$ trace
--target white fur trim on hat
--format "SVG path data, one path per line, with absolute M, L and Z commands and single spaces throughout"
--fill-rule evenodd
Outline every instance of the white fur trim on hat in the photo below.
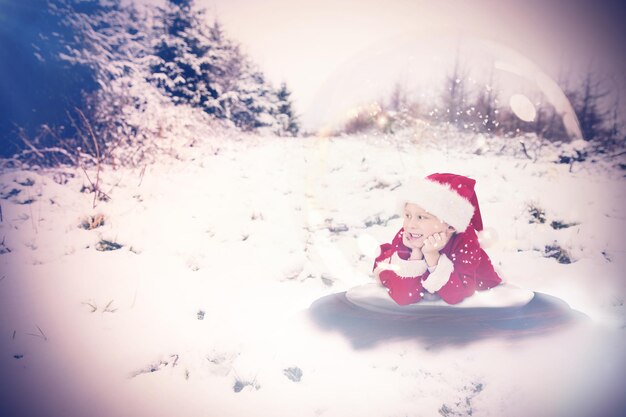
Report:
M 474 207 L 469 201 L 445 184 L 426 179 L 413 179 L 403 186 L 400 196 L 400 208 L 402 212 L 406 203 L 412 203 L 417 205 L 455 228 L 457 232 L 464 232 L 471 220 L 474 213 Z

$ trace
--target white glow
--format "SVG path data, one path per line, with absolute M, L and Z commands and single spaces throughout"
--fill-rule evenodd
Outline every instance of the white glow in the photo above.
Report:
M 360 252 L 368 258 L 373 259 L 377 257 L 380 251 L 379 242 L 371 235 L 367 233 L 362 233 L 357 237 L 357 242 Z
M 521 94 L 515 94 L 510 97 L 509 104 L 514 114 L 522 120 L 527 122 L 531 122 L 535 120 L 536 114 L 536 110 L 534 104 L 525 95 Z
M 488 248 L 498 241 L 498 233 L 494 228 L 488 227 L 478 233 L 478 238 L 480 245 L 484 248 Z

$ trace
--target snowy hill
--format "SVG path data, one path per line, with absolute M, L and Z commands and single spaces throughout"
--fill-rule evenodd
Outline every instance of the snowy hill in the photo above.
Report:
M 410 138 L 365 137 L 286 139 L 271 137 L 246 137 L 236 140 L 212 137 L 203 145 L 178 149 L 178 158 L 165 157 L 143 168 L 103 168 L 99 175 L 99 198 L 94 198 L 95 170 L 67 169 L 34 172 L 6 170 L 0 178 L 0 236 L 0 363 L 3 386 L 0 402 L 10 415 L 121 416 L 352 416 L 619 416 L 624 379 L 626 323 L 624 269 L 625 191 L 623 174 L 609 164 L 587 162 L 570 167 L 539 158 L 536 163 L 514 154 L 459 152 L 447 142 L 417 142 Z M 311 321 L 306 311 L 315 300 L 373 280 L 371 241 L 388 242 L 401 226 L 393 190 L 408 178 L 434 172 L 454 172 L 475 178 L 485 226 L 492 238 L 486 249 L 500 275 L 512 284 L 557 297 L 591 318 L 588 322 L 536 337 L 479 339 L 466 345 L 433 346 L 417 340 L 394 340 L 357 350 L 340 334 L 322 330 Z

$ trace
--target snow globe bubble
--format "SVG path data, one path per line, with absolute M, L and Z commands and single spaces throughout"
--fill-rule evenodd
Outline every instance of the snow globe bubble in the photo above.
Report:
M 346 289 L 373 279 L 371 275 L 373 259 L 380 251 L 378 244 L 388 241 L 390 230 L 398 230 L 402 225 L 394 192 L 410 177 L 425 176 L 435 172 L 459 172 L 472 177 L 484 178 L 492 174 L 489 167 L 476 162 L 477 156 L 498 154 L 527 161 L 538 158 L 551 149 L 549 143 L 570 142 L 582 139 L 580 126 L 567 95 L 551 75 L 539 65 L 511 48 L 488 39 L 443 35 L 400 37 L 372 47 L 357 55 L 334 73 L 320 90 L 309 113 L 318 128 L 312 166 L 306 179 L 307 209 L 309 230 L 315 230 L 318 261 L 336 287 L 342 286 Z M 499 235 L 491 224 L 503 224 L 490 217 L 478 238 L 483 248 L 498 247 Z M 483 204 L 490 204 L 489 196 Z

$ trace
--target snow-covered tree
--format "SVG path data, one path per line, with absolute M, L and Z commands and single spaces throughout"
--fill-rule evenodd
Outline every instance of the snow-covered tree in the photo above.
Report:
M 581 87 L 575 90 L 570 90 L 566 93 L 572 104 L 579 122 L 582 134 L 585 140 L 599 139 L 603 136 L 607 135 L 607 129 L 604 112 L 601 110 L 602 102 L 608 96 L 609 92 L 597 72 L 590 68 L 584 76 Z
M 193 0 L 169 0 L 164 9 L 146 5 L 141 14 L 132 4 L 122 0 L 29 0 L 23 3 L 0 2 L 0 15 L 8 18 L 0 29 L 0 74 L 6 82 L 0 83 L 0 136 L 3 142 L 2 156 L 27 148 L 21 155 L 30 158 L 35 155 L 38 163 L 77 162 L 90 158 L 94 161 L 107 160 L 122 163 L 138 163 L 169 137 L 185 138 L 199 126 L 211 128 L 226 120 L 244 130 L 266 129 L 271 133 L 296 134 L 297 127 L 287 88 L 276 91 L 235 42 L 228 38 L 217 21 L 212 26 L 207 24 L 204 12 L 193 7 Z
M 218 86 L 219 93 L 222 94 L 234 90 L 241 73 L 242 66 L 245 59 L 238 43 L 227 37 L 220 22 L 216 19 L 209 29 L 209 37 L 212 47 L 210 53 L 213 58 L 214 64 L 214 71 L 217 76 L 216 82 Z
M 452 71 L 446 78 L 442 97 L 444 113 L 447 121 L 453 124 L 459 124 L 464 117 L 464 112 L 467 105 L 467 93 L 465 86 L 467 76 L 467 72 L 462 67 L 459 55 L 457 53 Z
M 206 25 L 204 11 L 195 9 L 193 0 L 168 0 L 166 6 L 160 10 L 159 36 L 155 42 L 155 56 L 158 58 L 152 67 L 153 79 L 157 81 L 158 85 L 165 90 L 175 103 L 183 103 L 202 108 L 206 113 L 220 115 L 218 97 L 220 93 L 217 78 L 220 74 L 219 57 L 213 53 L 211 37 Z
M 296 115 L 294 111 L 291 99 L 290 100 L 291 93 L 287 87 L 286 83 L 283 82 L 277 92 L 278 104 L 277 114 L 276 116 L 280 124 L 282 133 L 296 136 L 299 131 L 299 127 Z
M 474 118 L 477 119 L 476 128 L 480 131 L 490 132 L 494 131 L 497 124 L 496 120 L 498 104 L 498 95 L 494 80 L 493 67 L 490 72 L 489 77 L 485 85 L 479 90 L 476 101 L 474 104 Z
M 65 10 L 66 20 L 82 42 L 74 48 L 68 48 L 63 58 L 70 62 L 85 65 L 93 71 L 99 89 L 86 95 L 87 109 L 77 109 L 72 118 L 78 132 L 79 143 L 72 149 L 78 154 L 87 154 L 99 160 L 107 160 L 115 163 L 132 164 L 152 157 L 154 148 L 160 146 L 160 142 L 176 122 L 168 117 L 173 103 L 158 90 L 149 80 L 151 66 L 155 60 L 151 46 L 155 35 L 150 25 L 151 17 L 147 11 L 141 13 L 131 5 L 115 1 L 94 0 L 98 7 L 87 9 L 77 7 Z
M 155 63 L 152 67 L 152 79 L 178 104 L 186 104 L 201 108 L 206 112 L 218 118 L 229 120 L 236 126 L 244 130 L 268 129 L 272 132 L 293 134 L 297 133 L 297 124 L 292 113 L 290 101 L 283 102 L 264 75 L 241 50 L 239 45 L 227 37 L 218 19 L 209 27 L 204 11 L 195 9 L 193 0 L 168 0 L 167 6 L 160 11 L 160 34 L 155 44 Z
M 254 68 L 252 64 L 248 62 L 244 62 L 243 69 L 234 90 L 230 92 L 233 98 L 230 104 L 230 110 L 231 120 L 239 127 L 244 130 L 252 130 L 265 127 L 275 130 L 279 128 L 277 120 L 275 116 L 277 112 L 277 97 L 274 91 L 268 83 L 266 83 L 264 75 L 259 71 Z
M 299 128 L 289 97 L 290 93 L 286 85 L 275 91 L 264 75 L 241 50 L 240 45 L 227 37 L 219 21 L 215 20 L 209 31 L 212 48 L 210 53 L 215 63 L 216 83 L 219 93 L 220 112 L 219 116 L 228 119 L 236 126 L 244 130 L 267 129 L 274 133 L 296 135 Z
M 388 106 L 390 110 L 396 112 L 400 112 L 404 110 L 407 106 L 409 101 L 408 96 L 406 89 L 400 82 L 396 82 L 393 88 L 388 101 Z

